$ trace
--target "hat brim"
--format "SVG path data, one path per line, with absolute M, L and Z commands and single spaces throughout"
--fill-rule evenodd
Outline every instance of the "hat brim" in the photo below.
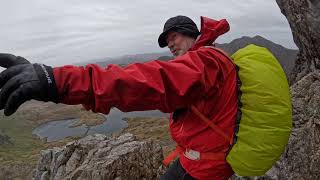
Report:
M 196 29 L 193 29 L 187 28 L 183 26 L 174 26 L 161 33 L 158 39 L 159 46 L 162 48 L 168 46 L 167 39 L 167 35 L 170 31 L 174 31 L 185 35 L 193 37 L 194 33 L 195 35 L 194 31 L 198 31 L 199 32 L 195 34 L 198 35 L 201 33 Z
M 158 43 L 161 48 L 163 48 L 167 46 L 168 46 L 167 39 L 167 34 L 171 31 L 175 30 L 177 27 L 172 27 L 170 28 L 165 31 L 161 33 L 158 39 Z

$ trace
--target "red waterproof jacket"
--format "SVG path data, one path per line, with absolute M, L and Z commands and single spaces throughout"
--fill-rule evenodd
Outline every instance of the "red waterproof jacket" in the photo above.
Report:
M 180 146 L 202 152 L 219 152 L 229 148 L 229 143 L 212 129 L 189 109 L 192 104 L 203 114 L 210 119 L 231 138 L 233 134 L 236 120 L 237 104 L 236 72 L 234 64 L 230 60 L 214 49 L 205 46 L 211 45 L 218 36 L 228 31 L 229 26 L 226 20 L 217 21 L 201 16 L 201 35 L 194 46 L 185 54 L 167 62 L 155 60 L 144 63 L 137 63 L 122 67 L 112 64 L 105 68 L 92 64 L 85 67 L 67 66 L 54 68 L 54 75 L 59 95 L 60 101 L 66 104 L 82 104 L 93 111 L 108 114 L 111 107 L 116 107 L 122 111 L 160 110 L 166 113 L 174 112 L 174 119 L 170 115 L 170 128 L 172 137 Z M 234 172 L 225 160 L 190 160 L 184 156 L 180 156 L 180 161 L 185 170 L 196 179 L 205 180 L 228 179 Z

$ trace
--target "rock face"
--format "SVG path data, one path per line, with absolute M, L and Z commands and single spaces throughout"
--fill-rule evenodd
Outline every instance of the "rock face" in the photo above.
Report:
M 314 72 L 310 73 L 291 87 L 291 91 L 293 100 L 293 115 L 294 129 L 288 143 L 287 148 L 280 162 L 280 170 L 279 179 L 319 179 L 320 175 L 320 108 L 320 74 L 319 70 Z
M 293 105 L 293 122 L 294 128 L 285 152 L 282 157 L 279 163 L 279 179 L 319 179 L 320 175 L 320 116 L 319 112 L 320 98 L 320 40 L 320 1 L 314 0 L 303 0 L 299 1 L 291 0 L 276 0 L 282 12 L 287 18 L 293 33 L 294 40 L 300 51 L 293 71 L 290 78 L 292 84 L 291 89 Z
M 309 73 L 314 71 L 316 69 L 320 69 L 320 27 L 320 1 L 316 0 L 298 0 L 300 1 L 292 0 L 276 0 L 282 12 L 286 17 L 290 25 L 293 35 L 294 40 L 300 51 L 296 64 L 291 75 L 290 80 L 290 85 L 299 80 Z
M 135 141 L 135 137 L 131 134 L 125 134 L 116 138 L 112 138 L 102 135 L 91 135 L 79 140 L 69 143 L 64 148 L 56 148 L 42 151 L 40 160 L 34 174 L 34 180 L 52 180 L 71 179 L 84 180 L 93 179 L 97 180 L 102 179 L 111 180 L 115 179 L 119 180 L 132 179 L 156 179 L 161 162 L 163 158 L 162 153 L 162 149 L 151 141 L 145 141 L 143 142 Z

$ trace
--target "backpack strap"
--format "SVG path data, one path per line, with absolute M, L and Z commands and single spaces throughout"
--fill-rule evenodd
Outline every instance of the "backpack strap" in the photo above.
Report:
M 205 46 L 206 48 L 210 48 L 215 50 L 226 57 L 228 59 L 234 64 L 236 71 L 237 84 L 238 98 L 238 105 L 236 119 L 236 125 L 234 131 L 233 138 L 231 146 L 233 146 L 237 141 L 237 135 L 236 135 L 239 131 L 240 123 L 242 115 L 242 110 L 241 112 L 242 105 L 241 98 L 242 94 L 241 87 L 242 83 L 239 76 L 239 68 L 233 61 L 226 52 L 221 49 L 217 48 L 213 46 Z
M 229 147 L 226 149 L 219 152 L 213 152 L 215 153 L 209 152 L 204 152 L 206 153 L 196 151 L 191 149 L 184 148 L 178 145 L 177 144 L 176 148 L 167 155 L 163 161 L 163 165 L 167 166 L 178 156 L 184 155 L 186 157 L 191 160 L 225 160 L 226 157 L 229 150 Z M 233 144 L 233 138 L 228 136 L 227 134 L 223 132 L 220 128 L 201 113 L 195 106 L 191 106 L 191 111 L 195 114 L 203 121 L 207 124 L 216 132 L 220 135 L 228 142 L 230 146 Z
M 230 137 L 225 133 L 215 124 L 201 113 L 196 107 L 192 105 L 191 108 L 192 112 L 195 114 L 203 121 L 207 124 L 216 132 L 221 136 L 228 142 L 230 143 L 230 146 L 233 142 L 233 139 Z
M 175 149 L 169 153 L 162 162 L 165 166 L 169 166 L 169 164 L 179 156 L 184 156 L 189 159 L 192 160 L 196 161 L 203 160 L 215 160 L 213 161 L 225 160 L 227 155 L 228 149 L 225 150 L 221 152 L 205 152 L 205 153 L 197 151 L 190 149 L 184 148 L 178 145 L 177 145 Z

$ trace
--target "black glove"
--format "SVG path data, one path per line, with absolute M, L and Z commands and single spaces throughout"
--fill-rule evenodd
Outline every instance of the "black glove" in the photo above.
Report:
M 29 100 L 33 99 L 41 101 L 52 101 L 58 103 L 58 99 L 57 90 L 53 74 L 53 69 L 49 66 L 41 64 L 31 64 L 25 59 L 21 57 L 8 54 L 0 54 L 0 66 L 7 68 L 7 69 L 0 73 L 0 110 L 4 109 L 4 113 L 7 117 L 12 114 L 17 110 L 20 105 Z
M 15 56 L 11 54 L 1 53 L 0 54 L 0 59 L 1 63 L 0 61 L 2 67 L 7 68 L 20 64 L 30 64 L 30 62 L 24 58 L 19 56 Z

